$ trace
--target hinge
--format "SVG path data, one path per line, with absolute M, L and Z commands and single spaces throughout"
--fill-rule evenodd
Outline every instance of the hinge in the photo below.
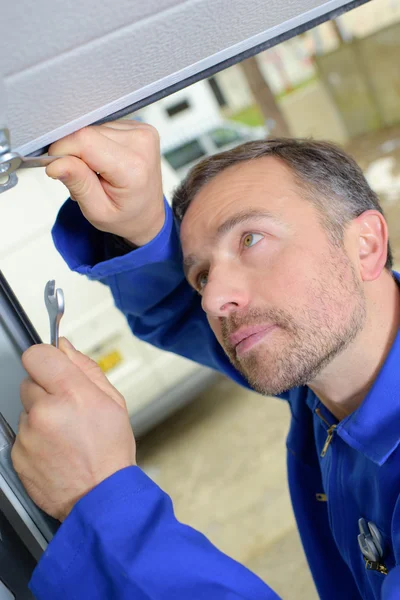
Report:
M 11 151 L 9 130 L 6 128 L 1 128 L 0 131 L 0 193 L 1 193 L 15 187 L 18 182 L 17 176 L 13 169 L 14 154 Z

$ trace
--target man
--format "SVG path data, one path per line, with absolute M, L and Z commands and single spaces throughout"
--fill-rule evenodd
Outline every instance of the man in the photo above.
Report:
M 289 139 L 253 142 L 201 162 L 174 194 L 174 218 L 162 195 L 158 137 L 154 129 L 144 124 L 120 122 L 83 130 L 52 145 L 51 154 L 69 155 L 46 168 L 49 176 L 64 181 L 72 196 L 62 209 L 54 229 L 55 244 L 72 269 L 108 284 L 135 335 L 156 345 L 206 364 L 265 394 L 277 394 L 289 401 L 293 419 L 287 441 L 289 484 L 298 527 L 318 592 L 323 600 L 387 599 L 400 597 L 399 442 L 399 293 L 397 276 L 393 274 L 387 227 L 377 198 L 353 160 L 331 144 Z M 14 464 L 33 499 L 46 511 L 64 522 L 34 574 L 32 588 L 39 599 L 55 598 L 208 598 L 218 600 L 275 598 L 273 592 L 248 571 L 213 548 L 203 536 L 176 522 L 169 499 L 135 465 L 135 448 L 123 399 L 91 361 L 64 342 L 60 351 L 46 345 L 29 349 L 22 360 L 31 378 L 22 385 L 21 396 L 25 409 L 13 454 Z M 365 557 L 358 542 L 360 519 L 364 519 L 361 540 Z

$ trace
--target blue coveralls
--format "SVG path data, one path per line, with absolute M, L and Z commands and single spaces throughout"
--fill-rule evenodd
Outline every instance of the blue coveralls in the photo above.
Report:
M 299 531 L 318 593 L 323 600 L 400 600 L 400 557 L 400 386 L 400 333 L 375 383 L 359 409 L 338 424 L 324 457 L 320 454 L 326 441 L 328 427 L 338 422 L 307 387 L 296 388 L 282 396 L 290 405 L 292 416 L 287 442 L 287 460 L 290 492 Z M 38 600 L 112 600 L 270 600 L 278 598 L 259 578 L 215 548 L 204 536 L 175 520 L 171 499 L 136 466 L 118 472 L 98 486 L 78 502 L 43 555 L 32 577 L 31 588 Z M 182 269 L 178 228 L 166 202 L 166 222 L 158 236 L 147 245 L 124 255 L 113 257 L 107 235 L 95 230 L 83 217 L 77 204 L 68 200 L 61 210 L 53 231 L 55 244 L 71 269 L 109 285 L 117 305 L 127 317 L 134 335 L 163 349 L 177 353 L 220 371 L 242 384 L 247 385 L 229 362 L 209 327 L 198 296 L 185 281 Z M 384 561 L 388 575 L 367 569 L 357 541 L 358 521 L 362 517 L 379 527 L 384 541 Z

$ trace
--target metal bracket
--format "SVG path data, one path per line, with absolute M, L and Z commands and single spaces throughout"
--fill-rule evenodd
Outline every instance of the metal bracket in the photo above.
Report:
M 0 128 L 0 154 L 4 154 L 9 152 L 11 151 L 10 146 L 10 139 L 9 130 L 6 128 Z
M 6 181 L 4 183 L 0 183 L 0 194 L 16 186 L 18 182 L 18 178 L 16 174 L 17 173 L 11 173 L 13 174 L 6 176 L 8 177 Z
M 10 138 L 8 128 L 0 128 L 0 194 L 1 193 L 13 187 L 19 182 L 15 172 L 20 168 L 27 168 L 46 167 L 61 156 L 48 156 L 28 157 L 22 156 L 16 152 L 12 152 L 10 146 Z M 1 182 L 1 178 L 5 181 Z
M 4 182 L 0 183 L 0 194 L 16 186 L 18 182 L 17 176 L 15 172 L 9 173 L 11 163 L 2 161 L 2 159 L 7 155 L 11 155 L 10 140 L 9 130 L 5 128 L 0 130 L 0 181 L 3 173 L 7 178 Z

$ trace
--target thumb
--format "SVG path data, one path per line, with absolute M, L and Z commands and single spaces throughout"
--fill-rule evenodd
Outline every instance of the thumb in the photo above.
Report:
M 72 344 L 66 338 L 62 337 L 59 341 L 59 348 L 71 361 L 76 366 L 100 389 L 126 410 L 126 403 L 124 398 L 112 384 L 108 380 L 97 363 L 86 355 L 76 350 Z
M 66 156 L 55 161 L 46 167 L 46 174 L 53 179 L 60 180 L 68 189 L 70 193 L 71 199 L 83 204 L 102 191 L 101 185 L 96 174 L 88 166 L 85 162 L 77 157 L 71 156 Z

